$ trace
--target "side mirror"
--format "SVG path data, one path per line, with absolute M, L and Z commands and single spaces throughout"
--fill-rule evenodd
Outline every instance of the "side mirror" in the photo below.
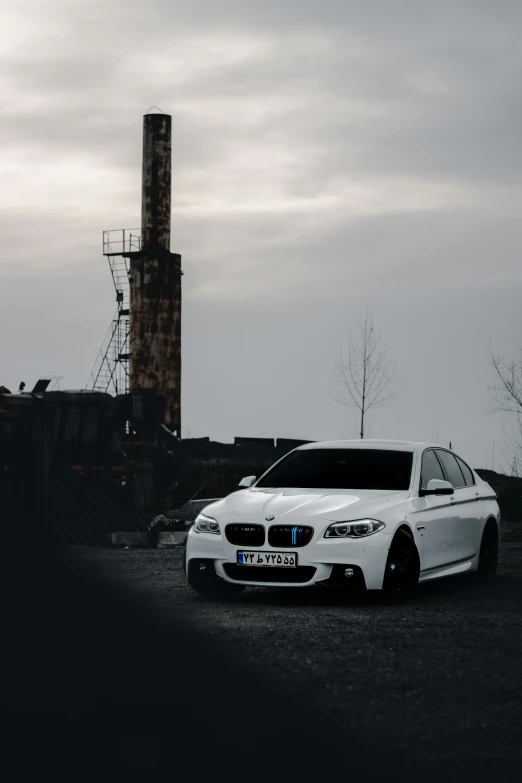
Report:
M 256 476 L 249 476 L 245 477 L 240 481 L 238 486 L 242 488 L 248 488 L 253 485 L 253 484 L 256 480 Z
M 454 494 L 454 489 L 451 483 L 447 481 L 438 479 L 432 479 L 428 481 L 427 488 L 421 490 L 421 495 L 450 495 Z

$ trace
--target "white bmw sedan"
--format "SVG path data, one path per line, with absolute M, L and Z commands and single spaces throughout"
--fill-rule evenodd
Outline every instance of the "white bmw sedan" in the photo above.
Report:
M 476 572 L 481 579 L 490 580 L 496 575 L 500 532 L 500 514 L 495 493 L 456 453 L 435 444 L 402 441 L 354 440 L 310 443 L 291 451 L 260 477 L 250 476 L 240 482 L 241 489 L 206 507 L 197 518 L 188 535 L 184 565 L 189 584 L 200 594 L 212 597 L 235 595 L 247 586 L 302 587 L 317 585 L 357 588 L 394 594 L 411 592 L 418 583 L 466 572 Z

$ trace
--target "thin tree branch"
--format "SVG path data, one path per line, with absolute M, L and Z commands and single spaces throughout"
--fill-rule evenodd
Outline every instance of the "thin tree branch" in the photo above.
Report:
M 337 391 L 336 395 L 331 393 L 334 400 L 340 404 L 358 409 L 360 413 L 360 435 L 364 438 L 364 428 L 369 429 L 365 417 L 368 411 L 385 404 L 397 395 L 402 386 L 396 379 L 394 366 L 388 361 L 386 348 L 380 346 L 381 335 L 375 330 L 372 315 L 366 305 L 364 312 L 356 315 L 356 337 L 349 336 L 347 355 L 341 347 L 339 360 L 334 363 L 334 375 L 330 380 Z

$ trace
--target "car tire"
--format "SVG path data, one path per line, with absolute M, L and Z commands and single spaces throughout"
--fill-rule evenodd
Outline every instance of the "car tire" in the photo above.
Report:
M 482 537 L 479 556 L 479 560 L 476 575 L 478 581 L 484 584 L 491 583 L 496 577 L 498 565 L 498 529 L 495 523 L 489 521 L 485 527 Z
M 188 583 L 199 595 L 214 600 L 231 600 L 238 596 L 244 589 L 245 585 L 237 585 L 228 583 L 221 579 L 201 579 L 192 577 L 188 577 Z
M 420 559 L 416 545 L 412 536 L 404 530 L 400 528 L 393 538 L 387 558 L 381 594 L 387 598 L 405 598 L 411 596 L 417 589 L 420 572 Z

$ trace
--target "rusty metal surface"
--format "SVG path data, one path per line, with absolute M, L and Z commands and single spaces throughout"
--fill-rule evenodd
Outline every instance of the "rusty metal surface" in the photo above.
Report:
M 158 247 L 170 251 L 171 199 L 171 116 L 162 114 L 148 114 L 143 117 L 143 154 L 142 177 L 142 237 L 141 248 L 145 249 Z
M 165 425 L 181 437 L 181 256 L 170 252 L 171 174 L 171 117 L 163 114 L 149 114 L 144 117 L 142 218 L 142 250 L 129 254 L 130 262 L 130 390 L 164 395 L 165 400 Z
M 147 254 L 131 259 L 131 308 L 130 331 L 130 391 L 147 391 L 165 396 L 165 424 L 172 431 L 181 432 L 180 396 L 181 376 L 181 256 L 169 253 L 153 259 Z

